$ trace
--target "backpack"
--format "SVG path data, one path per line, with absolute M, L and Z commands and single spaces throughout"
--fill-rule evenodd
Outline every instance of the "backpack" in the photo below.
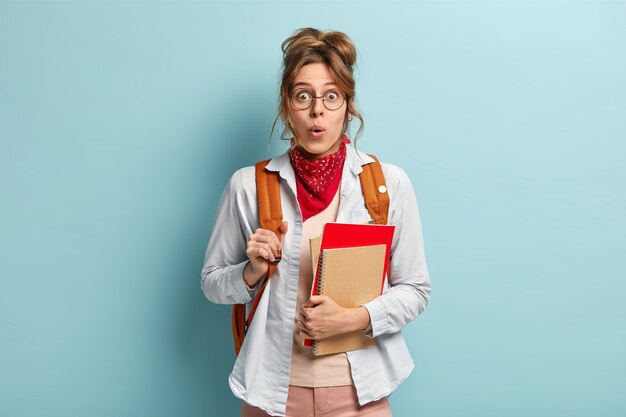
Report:
M 282 209 L 280 195 L 280 182 L 278 172 L 269 171 L 265 169 L 270 159 L 256 163 L 255 168 L 258 213 L 261 228 L 273 231 L 276 235 L 280 237 L 279 228 L 283 221 Z M 375 161 L 363 166 L 363 170 L 359 175 L 361 185 L 367 209 L 375 224 L 387 224 L 388 218 L 389 198 L 381 164 L 375 156 L 369 155 Z M 277 267 L 277 263 L 269 263 L 268 272 L 261 286 L 255 295 L 248 317 L 246 317 L 246 304 L 234 304 L 232 312 L 232 329 L 236 355 L 238 355 L 249 327 L 266 286 Z

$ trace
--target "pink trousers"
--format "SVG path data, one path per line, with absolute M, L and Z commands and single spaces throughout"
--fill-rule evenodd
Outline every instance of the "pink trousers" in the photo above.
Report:
M 286 413 L 286 417 L 392 417 L 391 410 L 386 396 L 374 402 L 367 403 L 363 406 L 359 405 L 355 387 L 351 385 L 327 387 L 320 387 L 310 388 L 289 385 Z M 243 401 L 241 411 L 241 417 L 265 417 L 270 415 L 262 410 Z

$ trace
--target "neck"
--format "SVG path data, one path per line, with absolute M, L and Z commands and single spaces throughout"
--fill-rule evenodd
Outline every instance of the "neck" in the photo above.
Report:
M 314 154 L 307 151 L 301 146 L 296 144 L 295 146 L 299 151 L 303 158 L 308 162 L 313 162 L 326 156 L 338 152 L 340 149 L 342 144 L 343 134 L 339 139 L 326 153 L 318 154 Z

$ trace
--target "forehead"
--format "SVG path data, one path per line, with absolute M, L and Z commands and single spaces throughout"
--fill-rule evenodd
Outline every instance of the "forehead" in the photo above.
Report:
M 304 85 L 308 85 L 314 87 L 322 87 L 327 85 L 336 84 L 336 81 L 328 67 L 327 64 L 321 63 L 306 64 L 297 72 L 294 78 L 294 86 L 299 84 Z

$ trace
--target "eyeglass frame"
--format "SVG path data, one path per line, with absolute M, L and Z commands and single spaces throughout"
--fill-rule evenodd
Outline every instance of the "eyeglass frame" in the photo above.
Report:
M 296 110 L 307 110 L 311 108 L 316 99 L 322 99 L 323 106 L 330 111 L 336 111 L 340 109 L 347 100 L 348 96 L 340 90 L 336 88 L 331 88 L 326 90 L 322 96 L 316 96 L 312 94 L 308 90 L 304 89 L 300 89 L 295 91 L 292 91 L 289 95 L 289 100 Z M 293 96 L 296 91 L 304 91 L 310 94 L 312 99 L 308 107 L 304 108 L 300 108 L 295 105 L 293 101 Z M 329 108 L 325 103 L 324 96 L 329 92 L 335 90 L 343 96 L 343 99 L 341 103 L 337 108 L 333 109 Z

